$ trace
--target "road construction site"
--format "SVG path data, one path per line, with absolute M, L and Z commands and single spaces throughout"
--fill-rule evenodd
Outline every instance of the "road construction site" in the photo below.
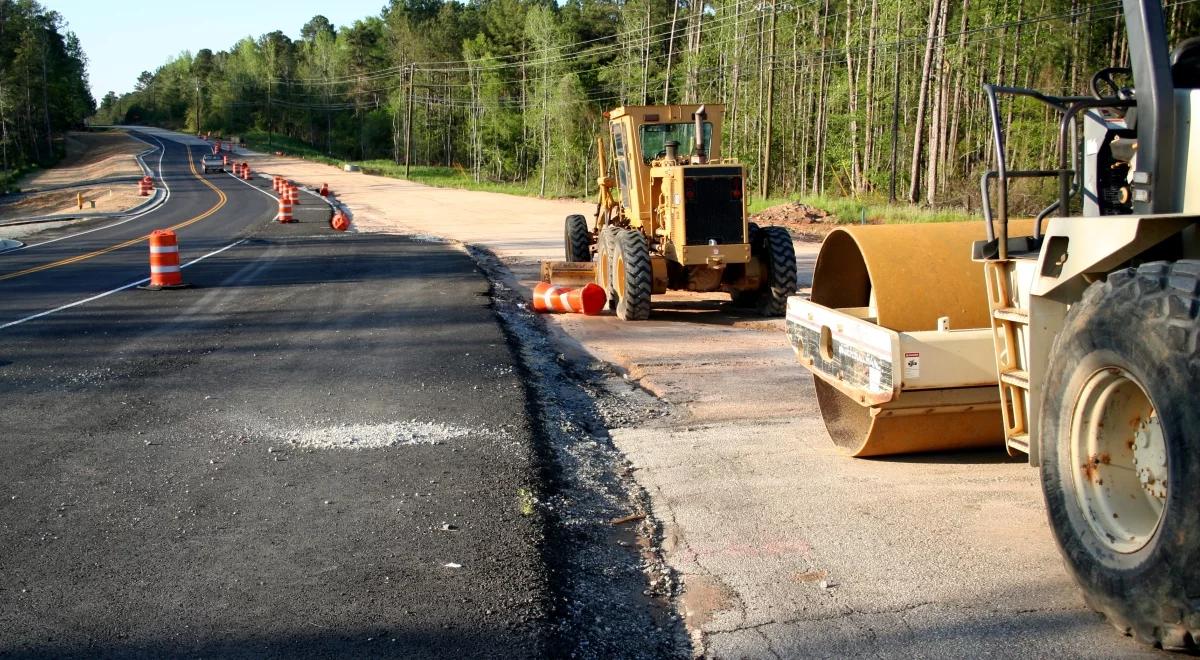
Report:
M 684 619 L 694 654 L 715 657 L 838 657 L 864 655 L 891 657 L 958 657 L 977 654 L 1133 657 L 1158 653 L 1117 634 L 1085 604 L 1063 565 L 1047 523 L 1037 472 L 1022 458 L 1009 458 L 1002 448 L 867 460 L 850 460 L 830 442 L 816 406 L 811 376 L 798 366 L 780 319 L 765 319 L 731 309 L 723 296 L 675 292 L 655 299 L 652 320 L 631 324 L 606 316 L 542 316 L 554 348 L 579 379 L 597 379 L 605 392 L 653 398 L 664 405 L 608 417 L 602 437 L 627 461 L 634 488 L 645 494 L 649 552 L 665 559 L 670 596 Z M 253 167 L 316 187 L 326 184 L 353 213 L 353 232 L 395 234 L 456 245 L 470 253 L 492 281 L 494 295 L 523 312 L 542 260 L 562 258 L 562 217 L 576 213 L 591 217 L 595 205 L 568 200 L 547 200 L 440 188 L 342 170 L 282 156 L 245 153 Z M 795 243 L 802 295 L 810 282 L 817 243 Z

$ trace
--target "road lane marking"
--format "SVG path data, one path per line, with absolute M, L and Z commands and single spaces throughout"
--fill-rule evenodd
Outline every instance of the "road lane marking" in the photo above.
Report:
M 87 260 L 137 244 L 148 239 L 148 234 L 91 252 L 33 267 L 0 276 L 0 281 L 7 280 Z M 218 194 L 218 203 L 206 211 L 194 217 L 169 227 L 170 230 L 178 230 L 191 225 L 213 215 L 226 204 L 228 199 L 224 192 L 198 174 L 190 145 L 185 147 L 188 153 L 188 162 L 192 175 Z
M 91 229 L 77 232 L 68 235 L 38 243 L 30 244 L 4 251 L 0 254 L 5 254 L 33 248 L 57 242 L 116 227 L 146 216 L 161 209 L 171 197 L 171 190 L 162 173 L 162 163 L 166 149 L 165 145 L 154 136 L 149 136 L 159 144 L 159 155 L 157 167 L 159 180 L 162 182 L 165 192 L 163 201 L 152 208 L 114 223 Z M 129 136 L 149 145 L 149 143 L 135 136 Z
M 124 285 L 108 291 L 23 318 L 0 325 L 1 330 L 41 318 L 106 297 L 149 282 L 151 278 L 147 277 Z M 180 269 L 186 268 L 218 254 L 247 242 L 248 238 L 240 240 L 208 253 L 179 266 Z

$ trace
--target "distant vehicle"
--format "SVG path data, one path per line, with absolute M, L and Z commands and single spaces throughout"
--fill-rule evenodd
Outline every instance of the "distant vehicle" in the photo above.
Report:
M 224 164 L 223 159 L 221 156 L 214 154 L 207 154 L 202 157 L 202 163 L 203 171 L 206 175 L 211 172 L 224 172 Z

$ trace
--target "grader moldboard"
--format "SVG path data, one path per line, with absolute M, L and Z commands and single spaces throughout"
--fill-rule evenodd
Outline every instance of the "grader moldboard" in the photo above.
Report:
M 982 176 L 985 222 L 963 226 L 869 226 L 838 229 L 821 245 L 810 300 L 788 300 L 787 331 L 800 360 L 813 374 L 819 404 L 832 439 L 855 457 L 1005 444 L 1039 466 L 1049 520 L 1067 565 L 1089 603 L 1125 633 L 1168 649 L 1194 649 L 1200 638 L 1200 204 L 1200 114 L 1200 39 L 1188 39 L 1169 52 L 1160 0 L 1123 0 L 1131 67 L 1105 69 L 1093 76 L 1091 96 L 1057 97 L 1024 88 L 987 85 L 997 169 Z M 1037 100 L 1058 114 L 1058 168 L 1049 170 L 1009 169 L 998 101 L 1001 95 Z M 1014 178 L 1055 178 L 1059 195 L 1034 221 L 1010 222 L 1006 189 Z
M 581 214 L 565 218 L 565 262 L 543 262 L 541 279 L 554 284 L 579 285 L 594 281 L 606 290 L 610 306 L 622 320 L 645 320 L 650 314 L 652 294 L 663 294 L 669 289 L 730 293 L 736 305 L 754 308 L 760 315 L 783 316 L 788 297 L 796 292 L 796 261 L 792 242 L 785 228 L 759 227 L 747 222 L 745 191 L 746 171 L 736 160 L 721 158 L 722 105 L 670 105 L 666 106 L 623 106 L 605 114 L 610 124 L 609 141 L 616 178 L 610 177 L 604 139 L 598 139 L 599 198 L 592 228 Z

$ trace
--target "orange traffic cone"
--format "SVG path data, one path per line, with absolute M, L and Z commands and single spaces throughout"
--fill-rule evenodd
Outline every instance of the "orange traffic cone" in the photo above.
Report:
M 292 212 L 292 203 L 286 196 L 279 199 L 278 223 L 290 223 L 295 222 Z
M 589 283 L 580 288 L 558 287 L 545 282 L 540 282 L 534 287 L 533 298 L 533 305 L 535 310 L 541 312 L 571 312 L 592 315 L 598 314 L 604 307 L 607 297 L 602 287 L 594 283 Z
M 139 287 L 148 290 L 155 290 L 184 288 L 188 286 L 182 280 L 177 239 L 175 232 L 169 229 L 160 229 L 154 231 L 149 235 L 150 281 L 148 285 Z

